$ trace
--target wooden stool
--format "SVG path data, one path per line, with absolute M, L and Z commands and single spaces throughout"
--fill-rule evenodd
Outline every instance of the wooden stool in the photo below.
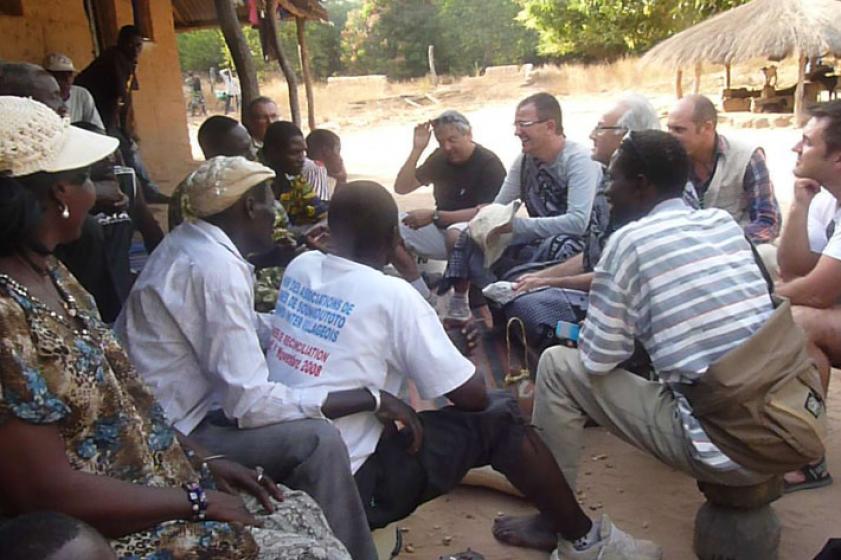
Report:
M 707 500 L 699 509 L 696 515 L 693 546 L 695 553 L 700 560 L 777 560 L 781 531 L 780 521 L 769 504 L 782 495 L 782 477 L 774 477 L 764 483 L 746 487 L 734 487 L 702 482 L 697 485 Z

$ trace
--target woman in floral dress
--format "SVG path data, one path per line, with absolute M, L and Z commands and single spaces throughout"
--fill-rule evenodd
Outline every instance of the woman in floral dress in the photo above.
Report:
M 156 402 L 137 377 L 122 348 L 97 315 L 92 299 L 50 254 L 56 245 L 76 239 L 95 195 L 87 174 L 89 166 L 117 148 L 116 140 L 71 127 L 48 108 L 30 99 L 0 97 L 0 516 L 8 517 L 36 510 L 54 510 L 80 518 L 109 537 L 120 559 L 350 559 L 345 549 L 331 533 L 319 508 L 307 495 L 279 487 L 261 473 L 223 459 L 213 457 L 170 428 Z M 249 494 L 243 500 L 237 490 Z

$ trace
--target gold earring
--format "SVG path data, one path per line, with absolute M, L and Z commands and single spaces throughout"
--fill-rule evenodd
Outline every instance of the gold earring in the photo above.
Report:
M 63 209 L 61 213 L 61 217 L 64 219 L 69 219 L 70 215 L 69 207 L 67 205 L 63 205 Z

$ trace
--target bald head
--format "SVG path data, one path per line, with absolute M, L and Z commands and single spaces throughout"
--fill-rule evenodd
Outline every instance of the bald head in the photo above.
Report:
M 66 115 L 67 111 L 58 82 L 51 74 L 39 66 L 27 63 L 0 63 L 0 95 L 20 97 L 29 97 L 46 105 L 62 116 Z
M 678 139 L 684 147 L 691 159 L 696 160 L 712 152 L 715 141 L 717 117 L 717 110 L 709 98 L 701 95 L 689 95 L 678 101 L 669 113 L 668 120 L 668 131 Z

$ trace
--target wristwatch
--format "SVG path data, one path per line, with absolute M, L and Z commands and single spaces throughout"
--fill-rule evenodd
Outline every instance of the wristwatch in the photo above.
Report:
M 440 218 L 440 214 L 436 208 L 433 212 L 432 217 L 432 222 L 436 227 L 440 227 L 439 222 Z

